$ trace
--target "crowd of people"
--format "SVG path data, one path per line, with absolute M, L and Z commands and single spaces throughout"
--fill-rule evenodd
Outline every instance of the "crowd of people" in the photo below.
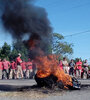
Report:
M 87 60 L 84 61 L 84 63 L 82 63 L 82 61 L 79 58 L 77 62 L 74 62 L 74 60 L 72 58 L 70 62 L 67 61 L 67 59 L 64 57 L 63 60 L 59 60 L 59 65 L 61 70 L 64 70 L 65 73 L 67 73 L 67 74 L 71 75 L 77 78 L 84 78 L 84 77 L 87 78 L 88 75 L 89 74 L 89 66 Z M 85 76 L 86 75 L 86 76 Z
M 0 79 L 30 79 L 34 78 L 35 75 L 37 70 L 36 65 L 33 60 L 29 59 L 28 60 L 27 62 L 26 62 L 21 59 L 21 54 L 19 53 L 15 60 L 16 61 L 12 61 L 10 62 L 5 59 L 3 59 L 3 62 L 0 58 Z M 70 62 L 69 63 L 65 57 L 64 56 L 63 60 L 59 60 L 59 66 L 62 71 L 63 69 L 65 73 L 73 76 L 77 78 L 84 78 L 85 74 L 86 75 L 86 79 L 89 72 L 88 66 L 89 67 L 87 60 L 83 61 L 85 62 L 83 64 L 82 62 L 79 58 L 77 62 L 74 62 L 74 61 L 72 58 Z
M 0 58 L 0 79 L 21 79 L 19 78 L 23 79 L 27 79 L 34 78 L 36 71 L 36 67 L 34 62 L 30 59 L 29 58 L 27 62 L 26 62 L 21 59 L 21 55 L 19 52 L 17 59 L 16 57 L 15 61 L 11 61 L 11 63 L 5 59 L 2 61 Z

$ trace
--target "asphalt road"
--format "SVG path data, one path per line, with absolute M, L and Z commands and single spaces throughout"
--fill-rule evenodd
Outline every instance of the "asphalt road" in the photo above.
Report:
M 22 91 L 17 92 L 19 91 L 1 91 L 0 94 L 0 100 L 43 100 L 41 99 L 46 100 L 90 100 L 90 86 L 88 88 L 88 84 L 89 86 L 90 84 L 90 80 L 78 80 L 80 81 L 82 85 L 87 85 L 87 87 L 85 87 L 80 90 L 75 90 L 71 91 L 67 90 L 67 91 L 64 90 L 57 92 L 50 90 L 50 92 L 48 92 L 49 90 L 48 91 L 46 90 L 45 89 L 36 91 L 37 90 Z M 14 87 L 15 90 L 15 86 L 18 87 L 27 86 L 25 87 L 29 86 L 28 87 L 36 84 L 35 80 L 25 80 L 21 79 L 23 80 L 0 80 L 0 88 L 5 87 L 3 88 L 11 89 L 9 88 Z
M 9 85 L 22 86 L 31 86 L 36 84 L 35 80 L 33 79 L 20 79 L 18 80 L 0 80 L 0 85 Z
M 36 84 L 36 81 L 33 79 L 20 79 L 18 80 L 0 80 L 0 85 L 9 85 L 22 86 L 31 86 Z M 84 80 L 86 79 L 80 79 L 82 80 L 78 80 L 80 81 L 82 85 L 90 85 L 90 79 Z

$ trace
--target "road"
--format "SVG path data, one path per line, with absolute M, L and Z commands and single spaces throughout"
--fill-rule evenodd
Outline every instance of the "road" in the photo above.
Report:
M 33 79 L 21 79 L 19 80 L 0 80 L 0 85 L 9 85 L 22 86 L 31 86 L 36 84 L 36 81 Z M 86 79 L 88 80 L 78 80 L 80 81 L 82 85 L 90 85 L 90 79 Z
M 20 79 L 18 80 L 0 80 L 0 85 L 9 85 L 22 86 L 31 86 L 36 84 L 35 80 L 31 79 Z
M 80 90 L 76 90 L 70 91 L 69 90 L 65 91 L 66 90 L 58 91 L 56 92 L 52 90 L 41 89 L 35 90 L 21 91 L 17 92 L 19 91 L 1 91 L 0 94 L 0 100 L 21 100 L 19 99 L 24 100 L 43 100 L 41 99 L 46 100 L 90 100 L 90 80 L 79 80 L 82 84 L 83 85 L 88 85 L 89 87 L 85 87 Z M 29 87 L 36 84 L 35 80 L 25 80 L 21 79 L 23 80 L 0 80 L 0 89 L 4 88 L 5 90 L 7 87 L 7 90 L 10 90 L 10 88 L 14 90 L 16 90 L 17 86 L 18 88 L 20 87 L 24 87 L 22 86 Z

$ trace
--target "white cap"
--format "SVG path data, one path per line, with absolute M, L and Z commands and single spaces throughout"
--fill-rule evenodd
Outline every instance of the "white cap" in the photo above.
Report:
M 20 52 L 19 54 L 18 52 L 18 56 L 21 56 Z

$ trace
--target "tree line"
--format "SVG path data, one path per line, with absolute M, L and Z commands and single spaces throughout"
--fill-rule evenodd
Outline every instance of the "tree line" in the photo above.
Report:
M 3 59 L 5 58 L 10 61 L 16 58 L 17 54 L 20 53 L 22 54 L 22 59 L 26 61 L 27 61 L 29 57 L 28 53 L 29 55 L 29 50 L 28 49 L 22 41 L 16 41 L 14 42 L 13 42 L 12 46 L 10 45 L 5 42 L 3 46 L 1 47 L 0 48 L 0 58 Z M 73 45 L 68 43 L 65 41 L 64 40 L 64 36 L 58 33 L 54 33 L 53 32 L 51 41 L 48 47 L 48 51 L 47 49 L 48 55 L 49 53 L 52 54 L 56 54 L 62 56 L 66 55 L 67 54 L 72 54 L 73 52 L 73 47 L 72 49 Z

